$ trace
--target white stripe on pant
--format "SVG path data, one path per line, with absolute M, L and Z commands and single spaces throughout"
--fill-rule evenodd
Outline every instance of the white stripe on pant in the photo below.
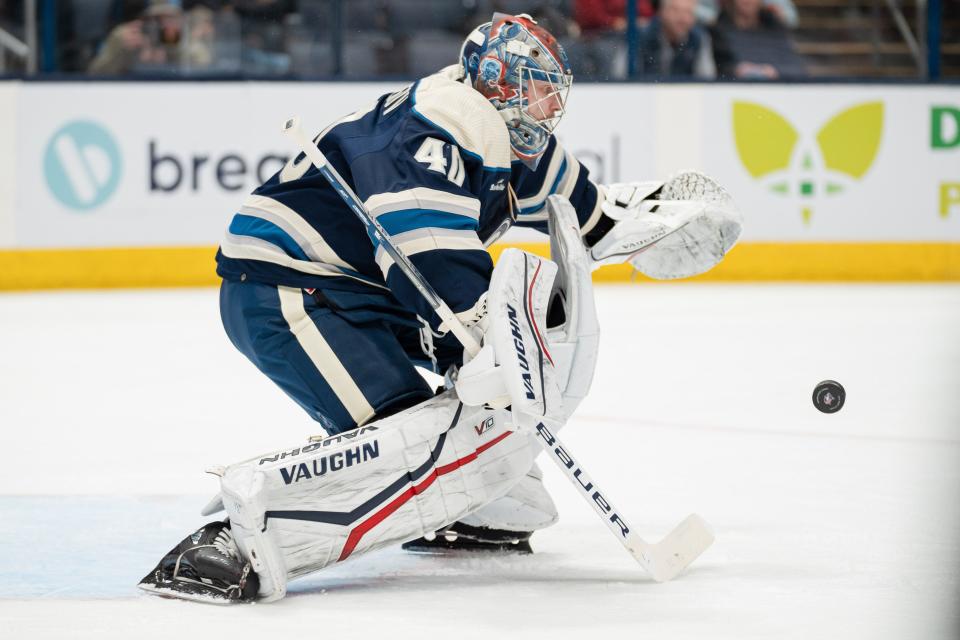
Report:
M 374 410 L 366 399 L 357 385 L 305 310 L 302 289 L 282 286 L 277 286 L 283 316 L 300 345 L 356 423 L 361 426 L 374 415 Z

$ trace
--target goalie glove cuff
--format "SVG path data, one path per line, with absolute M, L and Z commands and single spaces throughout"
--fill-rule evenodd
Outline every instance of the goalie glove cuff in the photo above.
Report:
M 602 213 L 595 225 L 591 228 L 589 232 L 583 236 L 583 242 L 587 248 L 591 248 L 604 238 L 609 231 L 616 225 L 617 221 Z
M 592 248 L 598 243 L 622 220 L 637 218 L 640 214 L 640 205 L 644 200 L 657 198 L 663 186 L 663 182 L 655 181 L 617 183 L 606 185 L 598 185 L 598 196 L 600 200 L 600 218 L 584 236 L 584 243 L 587 248 Z
M 601 209 L 604 214 L 616 221 L 637 217 L 642 201 L 650 199 L 657 199 L 664 183 L 660 181 L 645 181 L 641 182 L 617 183 L 602 186 L 604 197 L 601 203 Z

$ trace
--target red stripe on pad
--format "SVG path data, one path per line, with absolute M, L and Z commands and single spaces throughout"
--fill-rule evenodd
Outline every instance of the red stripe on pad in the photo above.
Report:
M 407 489 L 353 529 L 349 534 L 338 561 L 342 561 L 350 556 L 364 535 L 392 514 L 411 498 L 424 492 L 440 476 L 445 475 L 477 459 L 479 455 L 492 447 L 510 435 L 513 431 L 507 431 L 496 438 L 480 447 L 474 452 L 464 457 L 445 465 L 436 468 L 419 483 Z
M 554 367 L 555 365 L 549 352 L 546 347 L 546 342 L 542 337 L 535 321 L 535 317 L 532 305 L 532 290 L 540 271 L 542 265 L 542 261 L 538 261 L 537 267 L 528 289 L 527 296 L 527 304 L 529 320 L 535 331 L 535 337 L 547 358 Z

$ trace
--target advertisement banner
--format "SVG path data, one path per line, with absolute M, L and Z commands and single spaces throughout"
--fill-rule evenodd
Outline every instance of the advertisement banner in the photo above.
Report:
M 744 240 L 781 241 L 959 241 L 960 233 L 960 89 L 939 87 L 758 86 L 742 87 L 730 85 L 704 88 L 704 112 L 718 117 L 718 126 L 704 126 L 704 166 L 735 195 L 747 215 Z
M 19 185 L 15 208 L 17 247 L 90 247 L 216 244 L 243 197 L 284 165 L 293 148 L 281 134 L 280 125 L 289 115 L 299 114 L 310 129 L 318 131 L 332 121 L 360 108 L 366 109 L 381 95 L 402 85 L 339 83 L 77 83 L 25 85 L 20 99 L 22 142 L 16 147 Z M 654 117 L 649 101 L 624 101 L 621 87 L 598 87 L 577 96 L 576 107 L 580 113 L 559 137 L 582 160 L 600 183 L 653 173 L 653 129 L 643 125 Z
M 782 85 L 737 84 L 693 85 L 610 84 L 575 86 L 556 136 L 603 183 L 664 178 L 680 170 L 699 169 L 726 185 L 744 213 L 744 232 L 735 259 L 726 261 L 709 277 L 760 278 L 950 279 L 956 277 L 960 236 L 960 86 Z M 69 286 L 81 286 L 97 273 L 97 281 L 132 287 L 146 278 L 152 282 L 207 283 L 213 279 L 209 256 L 244 196 L 284 165 L 294 149 L 279 129 L 287 117 L 298 114 L 313 133 L 344 115 L 369 108 L 381 94 L 400 89 L 404 83 L 128 82 L 26 83 L 0 83 L 0 187 L 0 257 L 11 288 L 27 281 L 63 286 L 64 271 L 77 272 Z M 176 274 L 163 273 L 167 248 L 192 249 L 197 254 Z M 544 242 L 537 232 L 514 229 L 505 239 L 509 242 Z M 141 265 L 149 277 L 120 277 L 130 263 Z M 86 275 L 66 267 L 89 261 Z
M 75 83 L 26 85 L 21 95 L 20 129 L 24 135 L 18 148 L 19 188 L 16 204 L 17 247 L 89 247 L 216 244 L 229 218 L 246 194 L 282 166 L 290 153 L 289 142 L 280 135 L 280 122 L 294 110 L 316 119 L 317 125 L 356 109 L 359 99 L 373 93 L 364 85 L 330 85 L 215 83 Z

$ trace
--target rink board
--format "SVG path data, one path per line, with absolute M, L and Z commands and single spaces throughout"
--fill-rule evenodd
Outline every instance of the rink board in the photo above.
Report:
M 960 271 L 960 86 L 816 85 L 650 85 L 612 84 L 577 86 L 558 136 L 601 183 L 665 177 L 681 169 L 696 168 L 715 176 L 734 196 L 746 216 L 742 242 L 723 264 L 703 280 L 758 280 L 957 281 Z M 246 194 L 283 165 L 293 150 L 278 129 L 288 115 L 301 114 L 308 129 L 317 129 L 400 85 L 380 83 L 105 83 L 24 83 L 0 82 L 0 289 L 68 287 L 205 285 L 216 282 L 211 255 L 228 221 Z M 627 280 L 632 270 L 623 267 L 600 271 L 599 280 Z M 506 237 L 512 244 L 536 242 L 529 232 Z
M 954 243 L 790 243 L 742 243 L 725 260 L 710 272 L 684 281 L 713 282 L 756 281 L 941 282 L 960 281 L 960 244 Z M 0 251 L 0 290 L 81 289 L 152 287 L 213 286 L 219 284 L 214 261 L 216 246 L 203 247 L 169 247 Z M 595 282 L 656 282 L 636 272 L 628 265 L 602 267 L 594 275 Z M 505 247 L 514 246 L 542 255 L 549 255 L 549 246 L 543 243 L 495 244 L 490 250 L 495 260 Z

